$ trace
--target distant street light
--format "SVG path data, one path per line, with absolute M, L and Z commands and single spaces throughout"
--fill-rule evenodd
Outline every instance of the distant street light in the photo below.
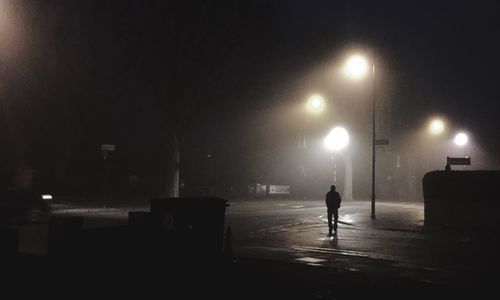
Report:
M 325 105 L 325 101 L 323 97 L 319 95 L 313 95 L 309 97 L 309 98 L 306 105 L 307 110 L 312 113 L 321 113 L 324 109 Z
M 440 119 L 435 119 L 431 121 L 429 125 L 429 129 L 430 133 L 434 135 L 438 135 L 442 133 L 443 132 L 445 127 L 444 122 Z
M 371 205 L 371 218 L 375 219 L 375 175 L 376 149 L 375 147 L 376 143 L 376 122 L 375 124 L 376 116 L 376 89 L 375 66 L 374 61 L 372 56 L 371 63 L 371 69 L 373 90 L 372 109 L 372 182 Z M 357 80 L 363 78 L 368 74 L 370 67 L 368 60 L 364 56 L 356 54 L 351 56 L 346 62 L 344 68 L 344 72 L 349 78 Z
M 316 94 L 310 96 L 307 100 L 305 104 L 305 109 L 310 113 L 314 115 L 320 114 L 324 110 L 325 106 L 325 102 L 324 98 L 320 95 Z M 304 149 L 307 147 L 306 138 L 305 134 L 301 132 L 300 134 L 299 132 L 298 148 L 300 149 Z

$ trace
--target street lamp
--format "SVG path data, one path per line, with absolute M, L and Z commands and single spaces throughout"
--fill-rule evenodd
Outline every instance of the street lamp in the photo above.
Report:
M 344 68 L 344 72 L 349 78 L 357 80 L 365 77 L 371 67 L 371 69 L 373 90 L 372 109 L 372 181 L 371 204 L 371 218 L 375 220 L 375 167 L 376 157 L 375 153 L 376 139 L 375 122 L 376 118 L 376 89 L 375 66 L 373 58 L 371 60 L 371 66 L 368 61 L 363 55 L 355 54 L 348 58 L 345 64 Z
M 330 132 L 324 139 L 324 145 L 327 149 L 332 151 L 339 152 L 347 147 L 349 143 L 350 139 L 349 135 L 346 129 L 342 127 L 334 127 Z M 345 166 L 344 195 L 344 200 L 352 200 L 352 163 L 351 158 L 349 153 L 343 153 L 341 155 L 344 159 Z
M 306 162 L 306 151 L 308 147 L 306 138 L 307 132 L 306 122 L 305 118 L 301 118 L 303 122 L 300 122 L 298 135 L 297 167 L 301 175 L 300 175 L 302 179 L 300 185 L 303 186 L 297 189 L 302 190 L 304 198 L 306 195 L 307 188 L 308 184 L 307 182 L 308 180 Z M 304 112 L 311 115 L 311 119 L 318 118 L 320 114 L 324 111 L 325 107 L 325 99 L 321 95 L 317 94 L 312 94 L 304 101 L 303 106 Z
M 310 96 L 306 104 L 306 107 L 309 112 L 316 114 L 321 113 L 324 109 L 325 105 L 325 101 L 323 97 L 319 95 L 315 94 L 315 95 Z
M 440 119 L 435 119 L 431 121 L 429 125 L 429 129 L 430 133 L 434 135 L 438 135 L 442 133 L 443 132 L 445 127 L 444 122 Z
M 345 148 L 349 143 L 349 135 L 346 129 L 342 127 L 334 127 L 330 132 L 325 138 L 324 140 L 324 144 L 327 149 L 335 151 L 339 151 Z
M 454 143 L 459 147 L 463 148 L 463 154 L 466 158 L 467 156 L 467 149 L 466 145 L 468 144 L 469 139 L 467 134 L 463 132 L 460 132 L 456 134 L 454 138 Z
M 314 94 L 309 97 L 305 103 L 304 107 L 307 112 L 313 115 L 318 115 L 324 111 L 325 105 L 325 100 L 322 96 L 317 94 Z M 306 141 L 305 134 L 301 132 L 299 135 L 298 145 L 298 149 L 305 149 L 306 147 Z
M 345 65 L 344 72 L 346 76 L 352 79 L 358 80 L 364 78 L 368 72 L 369 65 L 367 60 L 364 56 L 356 54 L 348 58 Z
M 466 145 L 468 141 L 468 137 L 465 133 L 461 132 L 455 135 L 454 142 L 456 145 L 461 147 Z

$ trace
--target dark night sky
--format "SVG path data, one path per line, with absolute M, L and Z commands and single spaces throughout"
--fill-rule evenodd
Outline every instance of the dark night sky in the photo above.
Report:
M 141 172 L 159 175 L 168 147 L 168 129 L 173 121 L 184 133 L 183 153 L 186 172 L 196 172 L 197 160 L 210 152 L 224 158 L 226 177 L 262 171 L 255 160 L 261 160 L 269 165 L 281 151 L 277 145 L 292 139 L 279 121 L 283 107 L 300 102 L 309 89 L 326 89 L 324 80 L 308 86 L 308 80 L 326 69 L 333 59 L 354 46 L 366 47 L 376 53 L 379 68 L 392 88 L 388 93 L 392 107 L 394 136 L 403 136 L 433 114 L 445 115 L 453 126 L 468 130 L 494 160 L 498 161 L 500 123 L 499 119 L 500 45 L 498 40 L 499 6 L 495 1 L 456 2 L 458 1 L 261 1 L 246 3 L 230 1 L 202 6 L 203 1 L 179 1 L 177 5 L 169 5 L 174 1 L 48 1 L 42 4 L 29 1 L 5 1 L 2 17 L 1 44 L 2 144 L 7 145 L 2 153 L 3 165 L 11 168 L 22 163 L 34 165 L 52 176 L 69 168 L 75 173 L 88 172 L 97 164 L 99 153 L 93 153 L 100 143 L 116 143 L 121 150 L 123 173 Z

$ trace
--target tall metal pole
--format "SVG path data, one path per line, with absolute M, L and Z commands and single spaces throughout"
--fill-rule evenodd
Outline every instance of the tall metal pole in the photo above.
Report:
M 371 205 L 371 218 L 374 219 L 376 218 L 375 211 L 375 174 L 376 152 L 375 154 L 376 146 L 376 122 L 375 124 L 376 116 L 376 87 L 375 68 L 375 64 L 372 57 L 372 71 L 373 89 L 373 93 L 372 116 L 372 182 Z

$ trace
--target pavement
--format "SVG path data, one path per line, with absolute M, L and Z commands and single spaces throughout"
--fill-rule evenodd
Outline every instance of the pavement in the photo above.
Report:
M 231 227 L 230 235 L 226 235 L 226 255 L 213 259 L 196 257 L 196 253 L 202 253 L 204 245 L 200 244 L 189 252 L 191 256 L 179 254 L 168 261 L 160 261 L 152 257 L 143 257 L 138 261 L 131 261 L 121 257 L 115 260 L 69 261 L 55 265 L 47 258 L 47 224 L 42 222 L 17 225 L 20 232 L 19 247 L 24 265 L 39 267 L 28 271 L 36 278 L 45 278 L 42 271 L 51 269 L 66 276 L 56 276 L 56 286 L 91 291 L 98 287 L 104 288 L 113 295 L 126 294 L 134 290 L 142 296 L 155 292 L 166 293 L 176 299 L 197 299 L 214 297 L 220 299 L 362 299 L 367 297 L 398 298 L 447 298 L 462 299 L 497 293 L 498 239 L 496 231 L 433 230 L 424 227 L 423 204 L 418 202 L 377 201 L 377 219 L 370 219 L 370 201 L 344 201 L 340 214 L 340 223 L 337 235 L 328 238 L 324 205 L 321 200 L 302 201 L 282 199 L 260 199 L 258 200 L 230 201 L 226 213 L 226 228 Z M 62 216 L 84 216 L 86 229 L 124 225 L 129 211 L 143 211 L 149 209 L 143 205 L 100 207 L 78 204 L 65 203 L 55 205 L 52 214 Z
M 280 263 L 291 268 L 296 267 L 303 270 L 297 273 L 308 275 L 295 281 L 300 282 L 309 278 L 319 290 L 329 291 L 333 294 L 354 297 L 353 293 L 377 295 L 387 297 L 392 293 L 397 296 L 415 296 L 430 297 L 434 295 L 446 295 L 461 298 L 471 294 L 475 296 L 492 290 L 496 292 L 496 277 L 493 272 L 498 269 L 498 233 L 485 227 L 483 231 L 458 229 L 437 230 L 424 227 L 423 204 L 418 202 L 382 201 L 377 202 L 377 219 L 370 219 L 370 201 L 345 201 L 340 213 L 340 226 L 336 236 L 328 238 L 324 205 L 322 201 L 269 201 L 266 214 L 275 215 L 271 212 L 274 207 L 282 211 L 290 211 L 289 219 L 275 226 L 264 226 L 247 231 L 252 238 L 236 236 L 235 240 L 240 256 L 245 259 L 257 257 L 271 263 Z M 237 203 L 231 208 L 237 211 L 249 211 L 254 204 Z M 230 222 L 232 217 L 230 212 L 228 218 Z

